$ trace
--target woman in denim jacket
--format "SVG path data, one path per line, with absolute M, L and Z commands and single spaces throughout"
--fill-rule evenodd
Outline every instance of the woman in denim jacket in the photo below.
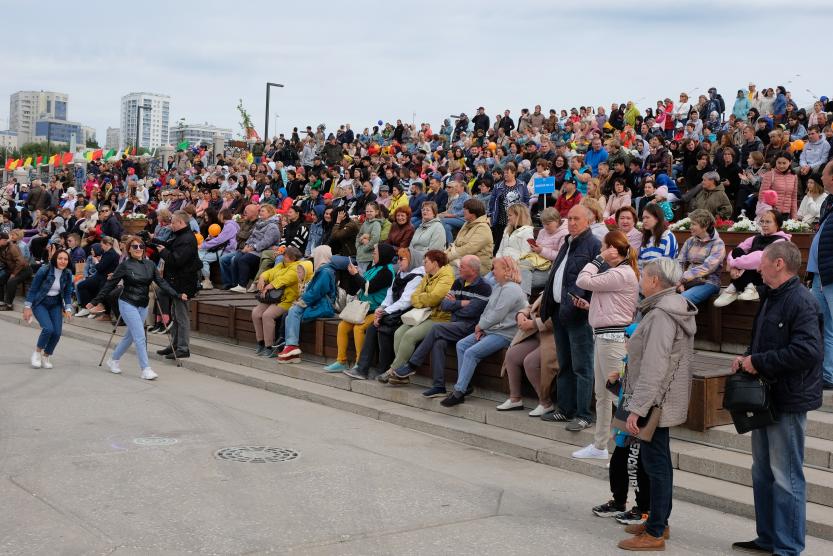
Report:
M 55 252 L 48 264 L 41 267 L 35 275 L 27 295 L 23 316 L 24 320 L 31 321 L 33 315 L 41 326 L 41 332 L 38 339 L 35 352 L 31 355 L 31 367 L 53 369 L 50 359 L 61 336 L 63 318 L 71 319 L 72 305 L 71 297 L 74 290 L 73 274 L 69 267 L 69 253 L 62 249 Z

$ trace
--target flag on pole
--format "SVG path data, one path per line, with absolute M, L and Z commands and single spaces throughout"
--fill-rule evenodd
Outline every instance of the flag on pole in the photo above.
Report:
M 62 162 L 63 156 L 60 152 L 55 155 L 54 161 L 54 165 L 55 167 L 59 167 L 60 166 Z
M 117 159 L 121 159 L 122 156 L 124 151 L 120 150 L 114 155 Z
M 31 166 L 32 162 L 32 157 L 27 157 L 23 164 L 24 167 L 29 166 Z
M 55 155 L 50 156 L 47 163 L 49 165 L 56 165 L 56 160 L 58 156 L 58 154 L 53 154 Z
M 88 151 L 84 153 L 84 157 L 88 162 L 92 161 L 93 151 Z
M 10 158 L 7 158 L 5 162 L 5 169 L 6 171 L 10 171 L 12 170 L 11 166 L 14 161 Z
M 116 154 L 116 150 L 115 149 L 111 149 L 106 152 L 106 154 L 102 157 L 106 160 L 110 158 Z
M 92 160 L 98 160 L 102 158 L 103 154 L 103 150 L 102 149 L 98 149 L 93 152 L 91 156 Z
M 11 168 L 13 170 L 21 166 L 22 159 L 17 159 L 13 161 Z
M 187 141 L 181 141 L 177 146 L 177 150 L 184 150 L 188 149 L 189 145 L 189 142 Z
M 43 156 L 37 156 L 35 164 L 35 167 L 39 166 L 42 162 L 43 160 Z
M 63 154 L 62 162 L 64 165 L 71 164 L 74 156 L 72 152 L 68 152 Z
M 249 164 L 252 164 L 254 160 L 254 157 L 252 153 L 250 151 L 247 155 L 246 159 Z

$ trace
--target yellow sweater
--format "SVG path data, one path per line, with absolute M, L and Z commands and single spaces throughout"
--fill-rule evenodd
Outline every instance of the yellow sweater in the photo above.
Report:
M 265 283 L 270 284 L 276 289 L 284 288 L 284 292 L 281 301 L 280 306 L 288 310 L 292 304 L 299 296 L 298 274 L 297 269 L 300 264 L 299 262 L 282 262 L 274 267 L 262 273 L 261 278 Z
M 443 299 L 449 293 L 454 281 L 454 274 L 450 265 L 445 265 L 439 269 L 437 273 L 432 276 L 426 274 L 412 295 L 411 301 L 414 308 L 422 308 L 429 307 L 433 308 L 430 319 L 437 321 L 450 321 L 451 317 L 450 313 L 440 310 L 440 305 Z

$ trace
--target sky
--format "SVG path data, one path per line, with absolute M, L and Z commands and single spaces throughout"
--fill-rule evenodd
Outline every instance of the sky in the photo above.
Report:
M 39 3 L 37 23 L 4 25 L 4 45 L 0 63 L 0 129 L 8 128 L 9 96 L 17 90 L 51 90 L 69 94 L 69 119 L 94 127 L 102 144 L 107 127 L 118 127 L 121 96 L 140 91 L 171 95 L 171 127 L 179 119 L 228 127 L 239 133 L 238 99 L 242 99 L 260 134 L 264 129 L 265 82 L 283 83 L 283 89 L 271 89 L 270 132 L 324 123 L 329 131 L 348 121 L 357 132 L 378 120 L 428 122 L 437 130 L 443 118 L 465 111 L 470 117 L 481 104 L 491 117 L 507 108 L 515 119 L 522 108 L 541 104 L 544 110 L 634 100 L 643 110 L 665 96 L 677 100 L 680 90 L 696 95 L 715 85 L 729 103 L 751 81 L 760 87 L 784 84 L 801 107 L 812 103 L 814 95 L 833 95 L 826 35 L 833 22 L 833 3 L 828 0 L 637 1 L 577 0 L 448 1 L 388 2 L 366 0 L 301 2 L 204 0 L 199 3 L 149 0 L 130 3 L 89 1 L 71 6 L 50 0 Z M 33 8 L 26 2 L 0 0 L 6 22 L 31 20 Z

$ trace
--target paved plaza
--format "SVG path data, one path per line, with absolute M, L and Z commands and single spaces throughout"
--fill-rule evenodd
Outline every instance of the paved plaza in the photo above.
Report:
M 115 376 L 96 366 L 102 348 L 64 337 L 59 345 L 52 370 L 34 370 L 27 364 L 36 329 L 0 321 L 0 492 L 5 510 L 0 525 L 0 554 L 414 554 L 617 554 L 615 544 L 624 534 L 614 522 L 593 517 L 589 506 L 607 500 L 607 483 L 584 476 L 491 453 L 349 413 L 197 374 L 154 361 L 160 379 L 151 383 L 139 380 L 135 357 L 123 359 L 124 375 Z M 732 540 L 752 538 L 755 524 L 749 520 L 681 502 L 675 504 L 668 554 L 726 554 Z M 833 554 L 833 544 L 809 537 L 807 554 Z M 218 456 L 221 449 L 264 446 L 278 450 L 229 450 Z

